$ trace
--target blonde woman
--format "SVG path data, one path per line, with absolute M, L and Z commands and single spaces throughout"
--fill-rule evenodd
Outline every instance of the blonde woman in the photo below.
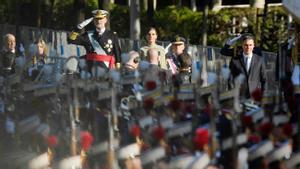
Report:
M 32 48 L 33 48 L 31 60 L 29 63 L 28 75 L 33 79 L 37 78 L 36 77 L 40 72 L 40 71 L 44 65 L 48 63 L 48 59 L 47 54 L 48 49 L 46 44 L 44 40 L 43 39 L 39 39 L 33 44 Z
M 48 49 L 46 44 L 44 40 L 42 39 L 38 39 L 35 44 L 36 44 L 36 48 L 37 50 L 34 56 L 33 55 L 32 62 L 33 66 L 39 66 L 43 65 L 47 63 L 47 55 Z

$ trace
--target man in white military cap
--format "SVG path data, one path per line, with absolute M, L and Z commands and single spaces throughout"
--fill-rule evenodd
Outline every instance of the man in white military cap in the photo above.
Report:
M 121 58 L 120 56 L 121 52 L 120 47 L 118 42 L 118 38 L 116 34 L 106 28 L 106 24 L 108 20 L 108 12 L 104 10 L 92 10 L 93 17 L 88 19 L 77 25 L 76 30 L 72 31 L 68 37 L 68 42 L 73 44 L 82 45 L 85 47 L 87 53 L 85 57 L 87 62 L 88 70 L 91 72 L 92 67 L 98 66 L 107 70 L 117 67 L 118 69 L 120 66 Z M 84 32 L 83 34 L 79 34 L 79 31 L 92 21 L 93 21 L 94 25 L 94 29 L 89 31 Z

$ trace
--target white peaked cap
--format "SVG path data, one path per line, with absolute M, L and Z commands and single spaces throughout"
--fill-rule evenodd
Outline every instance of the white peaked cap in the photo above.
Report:
M 106 141 L 101 143 L 100 143 L 92 146 L 89 151 L 89 153 L 90 155 L 103 153 L 107 152 L 108 148 L 109 148 L 108 141 Z M 118 148 L 119 146 L 119 141 L 118 139 L 114 139 L 113 142 L 113 144 L 114 148 Z
M 225 150 L 232 147 L 233 145 L 233 138 L 231 137 L 226 139 L 222 142 L 222 149 Z M 248 136 L 247 135 L 243 133 L 244 134 L 239 134 L 236 139 L 236 144 L 239 145 L 246 143 L 248 139 Z
M 272 151 L 274 147 L 272 142 L 268 140 L 263 142 L 262 142 L 257 145 L 252 146 L 249 150 L 249 153 L 248 160 L 254 160 L 259 157 L 264 156 L 268 153 Z
M 210 159 L 208 154 L 206 153 L 204 153 L 200 155 L 195 157 L 193 162 L 190 164 L 189 165 L 190 167 L 188 168 L 193 169 L 203 169 L 210 163 Z
M 192 130 L 192 123 L 190 122 L 181 122 L 183 123 L 178 123 L 173 126 L 167 133 L 167 137 L 169 138 L 177 136 L 184 136 L 182 135 L 187 134 L 191 132 Z
M 82 164 L 81 157 L 82 156 L 79 155 L 70 157 L 64 159 L 59 162 L 59 165 L 58 169 L 80 169 L 82 168 Z
M 172 169 L 186 169 L 189 165 L 189 164 L 193 162 L 194 158 L 194 156 L 192 155 L 180 155 L 182 156 L 178 156 L 172 159 L 171 160 L 169 164 L 169 168 Z
M 269 163 L 274 162 L 272 161 L 280 160 L 285 157 L 289 157 L 290 156 L 292 152 L 292 148 L 290 144 L 287 142 L 285 143 L 278 148 L 273 150 L 273 151 L 268 154 L 267 158 Z
M 164 148 L 160 146 L 161 147 L 157 147 L 144 152 L 141 155 L 141 160 L 143 165 L 145 165 L 153 162 L 154 163 L 158 161 L 160 159 L 165 157 L 166 153 Z
M 140 155 L 140 146 L 136 143 L 132 144 L 131 144 L 121 148 L 120 150 L 119 148 L 118 154 L 118 158 L 121 159 L 128 159 L 133 158 L 138 155 Z
M 43 169 L 50 165 L 50 163 L 49 158 L 47 153 L 44 153 L 34 158 L 30 161 L 29 160 L 28 168 L 31 169 Z

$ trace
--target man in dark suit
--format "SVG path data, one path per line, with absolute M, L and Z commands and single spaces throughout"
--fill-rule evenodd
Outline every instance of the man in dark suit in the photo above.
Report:
M 244 74 L 246 78 L 246 89 L 245 98 L 249 98 L 251 93 L 256 89 L 259 88 L 263 91 L 264 90 L 264 86 L 266 79 L 266 75 L 265 64 L 263 58 L 264 57 L 258 56 L 259 55 L 253 53 L 253 50 L 255 46 L 254 43 L 254 37 L 251 35 L 246 35 L 248 36 L 243 36 L 242 43 L 243 52 L 239 55 L 236 56 L 238 57 L 233 57 L 230 62 L 230 66 L 231 73 L 234 79 L 240 74 Z

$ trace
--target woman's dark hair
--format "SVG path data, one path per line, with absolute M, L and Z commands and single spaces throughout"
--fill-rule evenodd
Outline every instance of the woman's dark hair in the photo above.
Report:
M 151 31 L 152 30 L 153 30 L 157 33 L 155 34 L 158 34 L 157 29 L 154 27 L 149 27 L 148 31 L 147 32 L 147 33 Z
M 183 52 L 185 53 L 183 53 L 178 56 L 178 60 L 182 68 L 187 68 L 192 66 L 192 60 L 191 56 L 187 53 Z

